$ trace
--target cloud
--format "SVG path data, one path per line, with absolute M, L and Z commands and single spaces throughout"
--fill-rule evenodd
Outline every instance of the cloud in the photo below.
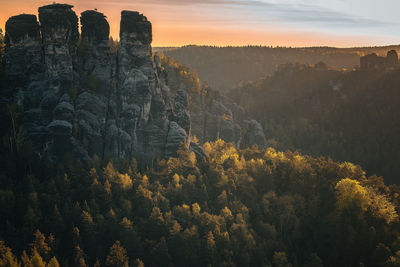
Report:
M 179 7 L 181 8 L 194 6 L 227 9 L 238 9 L 248 12 L 252 12 L 254 16 L 246 19 L 262 22 L 300 23 L 313 26 L 336 27 L 350 27 L 354 28 L 377 27 L 384 27 L 395 24 L 366 17 L 352 15 L 344 12 L 337 11 L 318 5 L 310 4 L 311 1 L 299 0 L 294 1 L 286 0 L 275 1 L 271 0 L 181 0 L 136 0 L 135 2 L 123 1 L 116 1 L 104 0 L 102 1 L 94 1 L 97 3 L 107 3 L 111 5 L 119 4 L 126 7 L 139 5 L 150 5 L 168 7 Z M 223 17 L 229 19 L 227 15 Z M 236 19 L 233 16 L 231 19 Z
M 390 23 L 374 19 L 351 15 L 346 13 L 332 10 L 318 6 L 306 4 L 299 4 L 295 5 L 270 3 L 258 1 L 259 7 L 264 7 L 263 10 L 267 14 L 291 22 L 298 22 L 310 24 L 323 24 L 323 26 L 340 26 L 363 27 L 384 27 L 392 24 Z
M 307 27 L 319 29 L 330 29 L 344 31 L 366 31 L 380 29 L 384 29 L 388 27 L 398 26 L 397 23 L 384 21 L 373 18 L 356 15 L 341 11 L 334 10 L 328 7 L 335 4 L 326 4 L 324 1 L 312 0 L 137 0 L 133 1 L 129 0 L 87 0 L 83 2 L 76 0 L 71 0 L 78 6 L 84 4 L 87 6 L 97 6 L 120 7 L 120 9 L 136 9 L 139 7 L 147 7 L 156 10 L 158 14 L 163 14 L 163 22 L 183 23 L 189 18 L 200 23 L 207 22 L 214 22 L 220 25 L 234 25 L 238 27 L 249 25 L 260 25 L 257 27 L 266 27 L 275 25 L 287 25 L 291 27 Z M 168 17 L 169 13 L 175 14 Z M 356 12 L 362 13 L 362 9 Z

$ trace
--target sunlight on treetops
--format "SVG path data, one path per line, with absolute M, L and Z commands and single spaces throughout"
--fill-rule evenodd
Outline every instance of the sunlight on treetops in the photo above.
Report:
M 358 181 L 346 178 L 338 182 L 335 187 L 337 195 L 337 206 L 339 211 L 342 211 L 347 208 L 350 208 L 355 205 L 359 207 L 363 212 L 368 210 L 377 218 L 383 219 L 388 224 L 398 219 L 398 215 L 394 205 L 386 196 L 375 192 L 373 188 L 363 187 Z
M 201 209 L 198 203 L 193 203 L 192 206 L 192 213 L 194 214 L 198 214 L 196 215 L 200 214 Z
M 347 175 L 346 173 L 347 176 L 358 177 L 365 177 L 366 175 L 365 171 L 362 170 L 361 167 L 354 164 L 350 162 L 344 162 L 339 165 L 339 166 L 342 170 L 346 171 Z
M 271 147 L 267 149 L 264 155 L 265 158 L 268 159 L 274 159 L 282 161 L 286 160 L 285 154 L 282 152 L 277 152 L 273 147 L 272 149 Z
M 176 173 L 173 175 L 173 183 L 174 187 L 181 187 L 180 180 L 181 179 L 179 175 Z
M 109 180 L 110 182 L 118 185 L 123 189 L 128 189 L 132 188 L 133 184 L 133 182 L 131 178 L 128 174 L 123 174 L 119 172 L 116 170 L 115 169 L 112 163 L 113 162 L 109 162 L 105 168 L 104 170 L 104 174 L 105 178 Z
M 384 219 L 388 224 L 398 219 L 398 215 L 394 205 L 386 196 L 379 194 L 372 190 L 374 189 L 369 189 L 369 190 L 371 197 L 371 210 L 374 215 L 375 216 L 379 218 Z
M 370 200 L 368 194 L 368 192 L 363 186 L 362 187 L 358 181 L 346 178 L 338 182 L 335 187 L 337 195 L 337 206 L 340 211 L 353 205 L 357 205 L 359 207 L 365 212 L 370 204 Z

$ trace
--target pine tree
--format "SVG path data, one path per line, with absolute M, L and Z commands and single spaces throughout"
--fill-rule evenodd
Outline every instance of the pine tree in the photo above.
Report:
M 60 266 L 59 263 L 55 257 L 53 257 L 47 265 L 46 267 L 58 267 Z
M 106 259 L 106 264 L 107 266 L 116 267 L 128 267 L 129 265 L 128 266 L 129 259 L 127 255 L 126 249 L 121 245 L 119 240 L 117 240 L 111 247 L 109 253 L 109 254 Z
M 41 256 L 46 259 L 49 257 L 49 252 L 50 254 L 51 249 L 46 242 L 46 239 L 44 235 L 38 230 L 36 230 L 36 232 L 34 234 L 34 240 L 30 245 L 30 246 L 33 252 L 35 250 Z

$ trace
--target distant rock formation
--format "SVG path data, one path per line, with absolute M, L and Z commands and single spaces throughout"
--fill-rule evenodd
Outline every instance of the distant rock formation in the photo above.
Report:
M 389 50 L 386 57 L 381 57 L 376 55 L 375 53 L 369 54 L 360 58 L 360 66 L 361 70 L 375 70 L 379 69 L 383 70 L 397 67 L 399 62 L 398 61 L 398 55 L 396 51 L 397 50 Z
M 200 142 L 213 141 L 220 139 L 225 141 L 234 143 L 236 147 L 247 147 L 256 145 L 260 148 L 265 148 L 267 144 L 265 136 L 262 127 L 258 122 L 251 120 L 252 124 L 247 123 L 244 109 L 231 100 L 229 98 L 210 88 L 204 88 L 201 93 L 194 93 L 192 88 L 187 88 L 190 84 L 185 83 L 184 78 L 179 73 L 179 68 L 173 65 L 167 65 L 162 69 L 159 57 L 156 54 L 155 61 L 158 65 L 157 69 L 161 82 L 169 88 L 175 90 L 178 96 L 185 92 L 193 92 L 190 96 L 190 108 L 186 103 L 184 112 L 190 111 L 188 114 L 183 114 L 184 121 L 188 123 L 183 123 L 181 119 L 175 120 L 182 125 L 187 125 L 190 120 L 191 126 L 191 134 L 199 139 Z M 173 109 L 175 113 L 180 110 L 176 105 Z M 175 97 L 175 103 L 181 103 Z M 190 147 L 195 151 L 194 145 Z M 180 99 L 187 98 L 181 96 Z M 183 112 L 177 112 L 182 114 Z
M 261 124 L 255 120 L 245 120 L 244 123 L 245 123 L 244 130 L 244 135 L 243 140 L 241 145 L 243 149 L 244 148 L 249 147 L 253 145 L 257 145 L 258 147 L 265 148 L 266 144 L 266 139 L 264 133 L 263 128 Z
M 95 155 L 104 158 L 125 158 L 140 157 L 146 159 L 160 158 L 174 156 L 180 144 L 190 146 L 191 119 L 188 110 L 188 102 L 186 93 L 181 91 L 172 96 L 168 87 L 160 82 L 152 56 L 152 26 L 145 16 L 137 12 L 122 11 L 119 49 L 116 54 L 111 52 L 109 44 L 109 24 L 102 13 L 93 10 L 82 12 L 80 19 L 82 30 L 80 39 L 78 28 L 78 18 L 70 5 L 62 4 L 53 4 L 39 8 L 40 27 L 35 15 L 21 15 L 9 18 L 6 25 L 6 49 L 4 64 L 9 86 L 17 88 L 14 98 L 24 111 L 24 126 L 39 153 L 46 153 L 54 160 L 59 160 L 67 153 L 86 161 Z M 197 148 L 197 154 L 201 154 L 201 148 Z

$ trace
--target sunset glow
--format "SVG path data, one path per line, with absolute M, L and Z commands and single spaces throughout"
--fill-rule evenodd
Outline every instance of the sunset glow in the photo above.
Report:
M 355 0 L 344 3 L 338 0 L 332 1 L 337 4 L 325 4 L 320 1 L 311 2 L 306 0 L 296 1 L 291 0 L 279 1 L 235 1 L 210 0 L 204 1 L 192 0 L 188 1 L 174 0 L 129 1 L 125 0 L 99 1 L 82 1 L 73 0 L 65 2 L 73 5 L 78 17 L 82 11 L 96 8 L 107 16 L 111 29 L 111 35 L 118 39 L 120 15 L 121 10 L 135 10 L 144 14 L 153 23 L 153 46 L 180 46 L 190 44 L 223 46 L 230 45 L 234 46 L 251 45 L 282 46 L 334 46 L 341 47 L 386 45 L 400 43 L 400 37 L 396 35 L 399 26 L 395 20 L 396 16 L 388 11 L 391 1 L 395 5 L 400 5 L 395 2 L 389 0 L 385 12 L 385 16 L 379 17 L 379 9 L 373 20 L 369 16 L 372 10 L 360 8 L 357 12 L 350 12 L 359 1 Z M 0 12 L 0 28 L 4 29 L 5 22 L 11 16 L 23 13 L 32 14 L 37 14 L 37 7 L 52 3 L 51 1 L 39 0 L 32 1 L 22 0 L 16 0 L 2 5 Z M 353 15 L 357 13 L 365 15 Z

